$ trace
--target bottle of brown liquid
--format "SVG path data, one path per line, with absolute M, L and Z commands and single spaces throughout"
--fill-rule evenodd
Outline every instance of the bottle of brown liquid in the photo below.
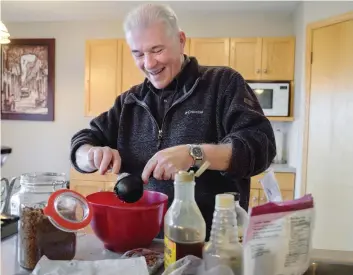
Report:
M 164 241 L 165 245 L 164 254 L 164 262 L 165 270 L 171 264 L 188 255 L 193 255 L 202 259 L 202 252 L 206 235 L 206 224 L 201 212 L 196 203 L 194 195 L 195 181 L 194 171 L 187 172 L 181 171 L 175 176 L 174 187 L 175 194 L 174 196 L 174 200 L 167 212 L 164 219 Z

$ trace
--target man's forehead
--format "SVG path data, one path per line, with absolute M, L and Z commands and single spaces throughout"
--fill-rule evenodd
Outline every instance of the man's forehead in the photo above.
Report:
M 156 48 L 166 46 L 169 40 L 166 32 L 164 28 L 157 25 L 155 25 L 147 28 L 143 28 L 135 29 L 129 32 L 126 37 L 131 50 L 146 51 L 152 50 Z

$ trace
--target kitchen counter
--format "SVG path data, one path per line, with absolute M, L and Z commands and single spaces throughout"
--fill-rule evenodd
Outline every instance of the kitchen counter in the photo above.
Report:
M 122 254 L 115 253 L 105 249 L 101 241 L 93 234 L 78 234 L 77 241 L 77 246 L 76 255 L 74 259 L 79 260 L 89 260 L 118 259 Z M 6 275 L 27 275 L 31 274 L 31 271 L 26 270 L 20 267 L 17 261 L 17 235 L 13 235 L 1 241 L 1 274 Z M 151 245 L 150 248 L 156 251 L 163 252 L 164 247 L 163 240 L 156 239 Z M 161 272 L 155 275 L 162 273 L 162 269 Z
M 115 259 L 120 258 L 121 254 L 119 254 L 106 250 L 96 236 L 92 234 L 85 235 L 79 235 L 77 243 L 77 251 L 75 259 L 80 260 L 92 260 Z M 32 272 L 22 269 L 17 262 L 17 248 L 16 250 L 17 235 L 14 235 L 1 241 L 1 274 L 8 275 L 28 275 Z M 345 264 L 335 263 L 326 258 L 323 262 L 323 258 L 318 255 L 316 257 L 314 251 L 313 263 L 309 269 L 304 275 L 353 275 L 353 259 L 350 264 Z M 163 240 L 156 240 L 151 244 L 150 248 L 156 251 L 163 252 Z M 162 268 L 157 274 L 157 275 L 162 273 Z
M 296 168 L 293 167 L 288 165 L 289 164 L 272 164 L 271 163 L 270 168 L 275 172 L 281 173 L 279 172 L 286 173 L 296 173 Z

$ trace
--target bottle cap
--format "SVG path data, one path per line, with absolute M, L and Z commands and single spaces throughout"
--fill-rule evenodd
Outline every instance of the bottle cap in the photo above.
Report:
M 226 194 L 230 194 L 234 196 L 234 200 L 236 201 L 240 201 L 240 194 L 236 192 L 226 192 Z
M 217 195 L 216 196 L 216 208 L 233 208 L 234 206 L 234 196 L 231 194 L 219 194 Z
M 175 176 L 175 182 L 190 182 L 194 181 L 194 172 L 192 171 L 188 172 L 184 171 L 179 171 Z

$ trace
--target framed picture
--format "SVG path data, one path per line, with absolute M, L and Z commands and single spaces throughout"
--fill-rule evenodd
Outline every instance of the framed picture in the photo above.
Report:
M 55 82 L 55 39 L 11 39 L 11 43 L 1 45 L 1 120 L 21 120 L 50 121 L 54 121 L 54 104 Z

